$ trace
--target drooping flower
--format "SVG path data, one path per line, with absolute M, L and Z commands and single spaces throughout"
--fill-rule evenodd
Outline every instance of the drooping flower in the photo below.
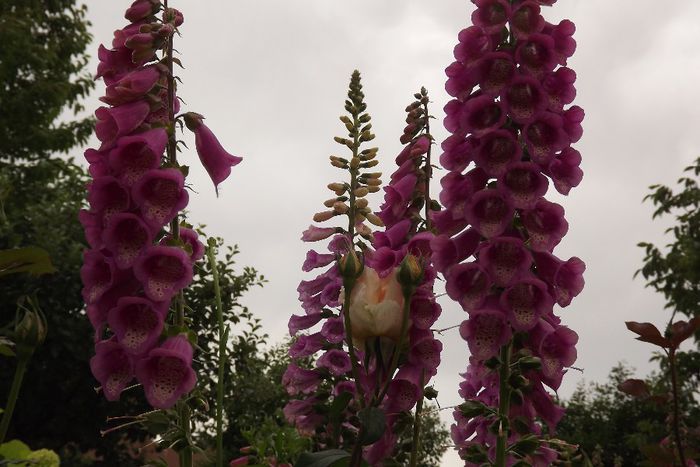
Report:
M 138 259 L 134 266 L 134 273 L 136 277 L 143 285 L 145 294 L 148 298 L 156 302 L 170 301 L 174 295 L 192 282 L 193 275 L 191 257 L 181 248 L 165 246 L 149 246 Z
M 114 401 L 118 400 L 121 393 L 134 378 L 134 365 L 131 357 L 123 347 L 114 338 L 104 341 L 98 342 L 95 347 L 96 355 L 91 358 L 90 363 L 91 370 L 96 379 L 101 383 L 103 391 L 107 400 Z
M 168 303 L 155 303 L 140 297 L 123 297 L 118 300 L 117 305 L 109 311 L 107 320 L 118 341 L 127 353 L 133 355 L 142 355 L 149 351 L 159 340 L 162 330 Z

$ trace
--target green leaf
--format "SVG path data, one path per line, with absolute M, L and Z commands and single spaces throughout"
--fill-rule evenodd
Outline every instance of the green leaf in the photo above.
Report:
M 381 409 L 374 407 L 368 407 L 358 412 L 358 416 L 361 424 L 361 436 L 359 440 L 362 446 L 373 444 L 381 438 L 386 429 L 385 414 Z
M 18 440 L 13 440 L 6 443 L 0 444 L 0 454 L 4 459 L 13 460 L 19 460 L 26 459 L 29 455 L 31 453 L 31 449 L 27 445 L 22 442 Z
M 350 458 L 350 454 L 342 450 L 334 449 L 312 453 L 303 453 L 295 465 L 295 467 L 329 467 L 334 466 L 339 467 L 340 464 L 335 464 Z
M 51 262 L 48 252 L 42 248 L 34 247 L 25 247 L 16 249 L 4 250 L 0 250 L 0 277 L 10 274 L 25 272 L 35 276 L 51 273 L 56 271 Z

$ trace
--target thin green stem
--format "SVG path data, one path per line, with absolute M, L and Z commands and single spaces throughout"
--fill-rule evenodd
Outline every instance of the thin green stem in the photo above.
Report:
M 29 361 L 29 357 L 20 357 L 16 368 L 8 399 L 2 419 L 0 422 L 0 445 L 4 442 L 19 394 L 24 375 Z
M 350 296 L 356 279 L 344 279 L 344 301 L 342 311 L 344 319 L 346 342 L 348 346 L 352 369 L 353 377 L 360 407 L 364 408 L 365 402 L 364 391 L 363 391 L 359 376 L 359 366 L 352 336 L 352 325 L 349 313 Z
M 388 391 L 393 375 L 398 366 L 398 361 L 406 336 L 408 328 L 411 300 L 414 291 L 414 287 L 404 291 L 404 307 L 400 334 L 398 342 L 394 350 L 388 372 L 386 374 L 385 385 L 376 400 L 377 405 L 381 404 Z
M 418 460 L 418 454 L 420 442 L 420 427 L 421 413 L 423 405 L 424 396 L 422 393 L 421 396 L 417 402 L 414 419 L 413 432 L 412 448 L 410 462 L 410 467 L 416 467 Z M 425 370 L 422 370 L 420 379 L 421 391 L 423 390 L 425 374 Z
M 179 413 L 180 427 L 187 442 L 187 445 L 179 450 L 178 452 L 180 463 L 180 467 L 193 467 L 193 452 L 190 443 L 191 436 L 190 423 L 190 410 L 187 404 L 183 402 L 180 406 L 178 411 Z
M 508 419 L 510 404 L 511 390 L 509 386 L 510 370 L 510 358 L 512 342 L 510 342 L 501 348 L 499 376 L 499 406 L 498 410 L 499 428 L 496 447 L 496 467 L 506 467 L 506 450 L 509 432 Z
M 679 399 L 678 382 L 676 362 L 676 349 L 671 348 L 668 353 L 670 367 L 673 399 L 673 430 L 679 456 L 680 465 L 684 467 L 686 466 L 685 454 L 682 445 L 682 441 L 680 433 L 680 418 Z
M 218 341 L 219 351 L 219 359 L 217 383 L 216 418 L 216 444 L 217 448 L 216 457 L 216 463 L 217 467 L 223 467 L 223 403 L 226 360 L 226 347 L 228 335 L 228 328 L 224 330 L 224 324 L 223 309 L 218 271 L 215 254 L 216 241 L 211 237 L 208 242 L 208 248 L 207 253 L 209 265 L 212 272 L 217 316 L 219 337 Z

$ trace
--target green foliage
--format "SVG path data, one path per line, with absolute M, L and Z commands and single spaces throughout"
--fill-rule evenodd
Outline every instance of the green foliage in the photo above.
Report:
M 15 0 L 0 2 L 0 98 L 0 160 L 39 160 L 55 152 L 67 152 L 78 144 L 85 143 L 91 132 L 91 119 L 57 122 L 58 117 L 65 111 L 79 112 L 83 109 L 80 102 L 95 85 L 91 77 L 84 69 L 89 60 L 85 50 L 91 39 L 86 18 L 86 6 L 77 5 L 75 0 Z
M 57 454 L 53 451 L 46 449 L 40 449 L 36 451 L 32 451 L 26 444 L 18 440 L 13 440 L 6 443 L 0 444 L 0 464 L 5 465 L 5 464 L 17 467 L 58 467 L 60 464 L 60 460 Z M 28 462 L 21 462 L 26 460 Z
M 612 369 L 607 382 L 601 383 L 580 384 L 569 400 L 563 402 L 567 414 L 557 427 L 557 437 L 578 446 L 593 461 L 593 465 L 607 465 L 633 466 L 648 465 L 647 453 L 654 449 L 669 434 L 668 417 L 669 406 L 665 399 L 652 397 L 645 400 L 628 396 L 618 390 L 618 386 L 632 375 L 631 369 L 621 364 Z M 681 406 L 689 425 L 688 430 L 696 429 L 700 418 L 700 404 L 697 398 L 699 394 L 697 353 L 678 353 L 680 375 L 690 375 L 683 381 Z M 661 373 L 653 374 L 644 380 L 653 395 L 668 392 L 670 383 L 664 376 L 668 370 L 662 366 Z
M 311 441 L 309 438 L 303 437 L 297 432 L 295 428 L 288 426 L 280 426 L 278 422 L 269 416 L 262 425 L 247 430 L 243 430 L 243 434 L 250 445 L 251 450 L 257 463 L 251 462 L 252 466 L 268 467 L 269 463 L 264 462 L 268 459 L 283 460 L 287 460 L 293 465 L 298 465 L 299 457 L 306 451 L 310 449 Z
M 677 181 L 682 190 L 675 192 L 665 185 L 654 185 L 649 188 L 653 191 L 644 198 L 650 200 L 656 208 L 653 217 L 674 214 L 675 224 L 666 231 L 674 236 L 664 251 L 653 244 L 644 242 L 639 244 L 645 251 L 644 265 L 636 274 L 641 273 L 649 286 L 662 293 L 666 299 L 666 307 L 690 317 L 700 315 L 700 188 L 696 179 L 700 173 L 700 158 L 684 170 L 688 174 Z

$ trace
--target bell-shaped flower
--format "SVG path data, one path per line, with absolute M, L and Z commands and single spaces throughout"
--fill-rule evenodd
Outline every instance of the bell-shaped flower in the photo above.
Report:
M 572 37 L 576 29 L 574 23 L 571 21 L 566 19 L 561 21 L 557 26 L 547 23 L 546 23 L 542 33 L 548 34 L 553 38 L 555 52 L 559 64 L 563 65 L 567 65 L 567 59 L 572 56 L 576 49 L 576 42 Z
M 505 123 L 506 115 L 506 111 L 503 105 L 500 101 L 494 101 L 492 97 L 485 95 L 472 96 L 463 104 L 460 115 L 459 128 L 455 129 L 465 133 L 471 133 L 477 138 L 482 136 L 491 131 L 500 127 Z M 449 127 L 448 130 L 453 131 Z
M 467 343 L 473 357 L 479 360 L 486 360 L 497 355 L 504 344 L 507 343 L 511 336 L 511 332 L 504 312 L 496 308 L 483 308 L 470 313 L 469 319 L 462 322 L 460 326 L 460 335 Z
M 346 374 L 351 371 L 352 367 L 349 355 L 345 351 L 338 349 L 330 349 L 323 354 L 316 362 L 317 367 L 327 369 L 333 376 L 341 376 Z
M 110 108 L 102 107 L 98 108 L 95 114 L 97 121 L 95 127 L 95 133 L 97 137 L 102 143 L 99 150 L 101 151 L 109 149 L 114 146 L 118 138 L 128 135 L 139 127 L 144 122 L 150 111 L 150 106 L 146 101 L 140 100 L 134 102 Z
M 335 259 L 335 255 L 331 254 L 320 254 L 312 249 L 307 252 L 306 258 L 302 266 L 302 270 L 305 272 L 308 272 L 316 268 L 323 267 L 328 265 L 332 263 Z
M 577 257 L 573 257 L 565 262 L 548 252 L 533 252 L 538 275 L 549 284 L 553 291 L 554 298 L 560 306 L 565 307 L 569 305 L 574 297 L 578 295 L 583 289 L 585 282 L 583 278 L 583 273 L 586 268 L 585 263 Z
M 461 172 L 473 161 L 475 156 L 474 152 L 477 145 L 477 140 L 471 136 L 465 137 L 459 134 L 454 134 L 449 136 L 441 145 L 443 152 L 440 157 L 439 161 L 442 166 L 449 171 Z
M 484 268 L 474 261 L 473 263 L 459 264 L 451 268 L 445 273 L 446 287 L 446 291 L 449 297 L 458 302 L 464 310 L 470 312 L 482 306 L 486 298 L 490 293 L 493 283 L 489 275 Z
M 527 39 L 520 42 L 516 50 L 515 55 L 516 60 L 520 65 L 522 69 L 526 70 L 534 76 L 539 77 L 548 72 L 552 71 L 557 64 L 558 58 L 555 49 L 555 42 L 550 35 L 535 33 L 530 35 Z
M 511 10 L 509 2 L 505 0 L 473 0 L 473 2 L 478 8 L 472 12 L 471 19 L 473 24 L 479 27 L 487 34 L 493 34 L 498 33 L 502 30 L 511 14 Z
M 156 0 L 135 0 L 125 13 L 125 18 L 133 22 L 139 21 L 156 13 L 160 7 L 160 3 Z
M 472 227 L 451 238 L 445 235 L 435 236 L 431 241 L 431 248 L 432 252 L 431 259 L 435 268 L 439 271 L 444 273 L 452 266 L 461 262 L 469 257 L 475 252 L 480 241 L 481 237 L 477 230 Z
M 308 329 L 312 327 L 318 323 L 323 317 L 322 313 L 317 313 L 305 315 L 292 315 L 288 322 L 288 328 L 290 336 L 295 336 L 299 331 Z
M 390 382 L 387 396 L 384 400 L 383 406 L 385 413 L 391 414 L 403 412 L 411 410 L 421 395 L 421 388 L 412 382 L 405 379 L 396 378 Z
M 484 57 L 478 64 L 478 83 L 481 91 L 490 96 L 498 96 L 511 82 L 516 73 L 516 67 L 511 54 L 504 52 L 491 52 Z
M 110 85 L 106 88 L 106 95 L 99 100 L 113 106 L 119 106 L 142 98 L 152 90 L 161 77 L 161 72 L 155 65 L 139 68 L 122 77 L 119 81 Z
M 288 350 L 289 356 L 293 358 L 299 358 L 311 356 L 323 348 L 326 342 L 321 333 L 318 332 L 310 335 L 302 335 L 297 338 L 294 343 L 291 344 Z
M 570 104 L 576 96 L 576 91 L 574 84 L 576 78 L 576 74 L 572 69 L 565 67 L 559 67 L 556 71 L 545 76 L 543 80 L 542 85 L 548 96 L 548 106 L 550 111 L 562 113 L 564 106 Z
M 154 235 L 152 231 L 149 227 L 141 218 L 134 214 L 128 213 L 119 213 L 112 216 L 103 233 L 105 246 L 113 255 L 113 259 L 116 265 L 120 269 L 124 269 L 131 268 L 138 257 L 144 249 L 152 243 Z
M 525 124 L 532 122 L 538 114 L 547 108 L 548 102 L 547 95 L 543 89 L 538 79 L 528 75 L 521 75 L 514 79 L 502 96 L 511 118 L 518 123 Z
M 168 141 L 167 132 L 162 128 L 156 128 L 137 134 L 123 137 L 119 139 L 115 148 L 110 151 L 108 156 L 109 164 L 124 185 L 131 188 L 150 170 L 159 168 Z
M 132 61 L 132 51 L 123 46 L 112 49 L 107 49 L 101 44 L 98 49 L 98 57 L 99 61 L 96 76 L 98 78 L 102 77 L 106 85 L 110 85 L 114 84 L 120 79 L 140 66 Z
M 130 206 L 130 200 L 129 191 L 115 178 L 110 176 L 106 176 L 95 179 L 88 186 L 87 198 L 91 207 L 91 211 L 97 215 L 104 227 L 112 216 L 119 212 L 126 211 Z
M 199 234 L 194 230 L 180 225 L 179 230 L 179 238 L 180 240 L 190 252 L 190 257 L 193 263 L 203 258 L 205 253 L 205 246 L 199 239 Z M 160 242 L 161 245 L 171 245 L 173 241 L 173 237 L 171 234 L 167 234 Z
M 523 135 L 532 160 L 543 167 L 547 167 L 555 153 L 567 147 L 570 141 L 564 129 L 564 122 L 561 116 L 550 112 L 543 112 L 531 123 L 525 126 L 523 130 Z
M 532 250 L 539 251 L 552 251 L 555 246 L 559 243 L 568 230 L 568 222 L 565 220 L 563 207 L 558 204 L 549 202 L 544 199 L 540 199 L 533 209 L 522 212 L 522 222 L 528 233 L 529 237 L 529 245 Z
M 407 208 L 412 200 L 417 181 L 417 177 L 413 174 L 408 174 L 396 183 L 389 185 L 384 188 L 385 194 L 385 201 L 380 207 L 382 211 L 379 213 L 379 217 L 383 220 L 385 224 L 393 224 L 398 222 L 402 219 Z
M 507 287 L 514 283 L 526 274 L 527 274 L 532 263 L 532 256 L 521 240 L 513 237 L 499 237 L 490 239 L 484 247 L 479 250 L 478 255 L 478 262 L 487 272 L 497 286 L 502 287 Z
M 80 275 L 84 286 L 82 290 L 82 295 L 86 304 L 90 305 L 98 301 L 105 292 L 111 288 L 117 278 L 118 272 L 113 258 L 105 256 L 102 252 L 95 250 L 86 250 L 83 256 L 83 265 L 80 271 Z
M 401 287 L 397 280 L 396 270 L 382 279 L 372 268 L 366 266 L 357 280 L 350 294 L 350 303 L 348 311 L 352 330 L 353 344 L 359 349 L 364 349 L 364 340 L 373 337 L 387 337 L 396 342 L 399 340 L 404 311 L 404 299 Z
M 329 342 L 335 344 L 341 343 L 345 338 L 345 331 L 344 320 L 339 317 L 337 318 L 330 318 L 325 321 L 322 327 L 321 331 L 321 335 Z
M 85 236 L 89 246 L 93 249 L 99 250 L 103 247 L 102 234 L 104 228 L 101 215 L 100 214 L 83 209 L 81 209 L 78 214 L 78 218 L 84 230 Z
M 478 84 L 479 78 L 479 71 L 478 63 L 466 65 L 460 61 L 455 61 L 446 68 L 445 72 L 448 78 L 445 85 L 445 89 L 449 95 L 456 98 L 448 104 L 450 109 L 455 110 L 459 107 L 459 102 L 469 96 L 472 92 L 474 87 Z M 445 110 L 448 114 L 448 108 L 446 105 Z
M 108 312 L 108 324 L 125 351 L 134 356 L 146 354 L 158 341 L 163 328 L 164 319 L 168 309 L 168 302 L 163 302 L 157 304 L 141 297 L 121 297 L 116 306 Z
M 570 192 L 571 188 L 578 186 L 583 177 L 583 172 L 580 168 L 580 164 L 582 159 L 580 153 L 575 149 L 567 147 L 550 162 L 548 169 L 549 174 L 553 181 L 556 190 L 562 194 L 566 195 Z
M 115 401 L 119 399 L 121 393 L 134 378 L 134 365 L 131 357 L 121 344 L 117 342 L 115 338 L 104 341 L 98 342 L 95 347 L 96 354 L 90 360 L 90 367 L 93 375 L 100 383 L 106 399 L 110 401 Z
M 231 174 L 231 167 L 235 166 L 242 161 L 241 157 L 234 156 L 227 152 L 213 133 L 203 122 L 203 116 L 192 113 L 188 113 L 185 117 L 185 122 L 187 126 L 195 135 L 195 144 L 198 155 L 202 164 L 213 181 L 217 195 L 218 195 L 218 185 L 226 179 Z
M 313 393 L 321 382 L 321 377 L 318 370 L 313 370 L 302 368 L 293 363 L 290 363 L 282 377 L 282 383 L 289 395 L 306 394 Z
M 502 294 L 500 298 L 500 305 L 502 309 L 506 311 L 509 320 L 514 329 L 518 331 L 528 331 L 537 325 L 539 318 L 552 311 L 553 304 L 553 300 L 549 294 L 545 283 L 533 277 L 529 277 L 519 281 L 507 288 Z
M 511 165 L 507 171 L 499 181 L 498 188 L 503 195 L 505 199 L 509 200 L 516 208 L 523 209 L 528 209 L 533 208 L 541 197 L 547 192 L 548 186 L 548 179 L 541 173 L 541 169 L 535 164 L 531 162 L 519 162 Z
M 196 384 L 196 375 L 191 366 L 193 354 L 193 349 L 187 338 L 181 335 L 166 339 L 161 346 L 152 349 L 145 358 L 138 361 L 136 365 L 136 376 L 139 382 L 143 385 L 146 397 L 150 405 L 157 409 L 166 409 L 171 407 L 179 400 L 181 396 L 190 392 Z
M 440 201 L 449 211 L 454 218 L 463 218 L 465 205 L 474 194 L 485 187 L 489 177 L 483 169 L 477 167 L 464 174 L 457 172 L 450 172 L 443 177 L 440 182 L 442 189 L 439 197 Z M 446 232 L 441 230 L 442 234 Z
M 149 246 L 137 260 L 134 266 L 134 274 L 143 286 L 146 296 L 153 301 L 160 302 L 171 300 L 174 295 L 191 283 L 193 276 L 192 263 L 188 254 L 182 248 L 163 246 Z
M 442 308 L 432 297 L 422 297 L 414 295 L 411 302 L 411 306 L 410 315 L 412 326 L 417 329 L 428 330 L 435 323 L 441 314 Z
M 184 187 L 184 176 L 180 170 L 173 168 L 169 169 L 154 169 L 145 173 L 133 188 L 132 193 L 134 201 L 138 205 L 144 219 L 152 228 L 159 229 L 173 219 L 181 209 L 187 206 L 189 199 L 188 193 Z
M 563 368 L 571 366 L 576 361 L 577 353 L 575 346 L 578 341 L 578 335 L 572 330 L 564 326 L 557 326 L 553 332 L 545 336 L 540 345 L 539 354 L 542 361 L 542 373 L 544 377 L 544 382 L 549 385 L 552 389 L 557 390 L 561 382 L 563 374 Z
M 310 225 L 308 229 L 304 231 L 302 235 L 301 240 L 305 242 L 313 242 L 325 239 L 337 233 L 337 229 L 332 227 L 328 228 L 322 228 Z
M 373 245 L 377 250 L 383 247 L 386 247 L 392 250 L 396 250 L 405 243 L 406 238 L 411 229 L 411 221 L 408 219 L 402 219 L 402 220 L 390 226 L 383 232 L 375 232 Z
M 458 43 L 454 50 L 454 57 L 460 62 L 466 65 L 473 63 L 495 48 L 495 44 L 491 36 L 485 33 L 480 27 L 475 26 L 471 26 L 462 30 L 458 35 Z
M 125 296 L 130 296 L 136 294 L 141 287 L 139 282 L 133 276 L 130 271 L 117 271 L 117 276 L 113 281 L 113 285 L 106 290 L 95 302 L 87 305 L 86 312 L 87 316 L 91 323 L 95 332 L 95 343 L 102 339 L 104 328 L 107 323 L 108 313 L 111 309 L 115 307 L 119 299 Z
M 474 194 L 470 201 L 465 208 L 465 218 L 483 237 L 490 238 L 503 234 L 510 225 L 511 225 L 514 213 L 514 202 L 509 199 L 501 191 L 493 189 L 484 189 Z
M 518 5 L 516 9 L 512 12 L 509 23 L 510 29 L 515 37 L 520 40 L 525 40 L 532 34 L 538 33 L 542 31 L 545 25 L 544 19 L 540 13 L 540 5 L 534 1 L 530 0 L 526 0 Z
M 581 107 L 574 105 L 565 111 L 562 115 L 562 127 L 568 138 L 570 143 L 577 143 L 583 134 L 583 129 L 581 123 L 585 116 L 585 112 Z
M 436 373 L 437 369 L 441 362 L 440 354 L 441 354 L 443 347 L 442 343 L 438 340 L 433 338 L 432 336 L 428 336 L 412 344 L 409 353 L 408 362 L 425 370 L 426 374 L 433 375 Z
M 499 129 L 488 133 L 479 139 L 478 144 L 473 153 L 473 158 L 476 164 L 487 174 L 491 177 L 499 177 L 504 174 L 510 165 L 521 160 L 522 150 L 513 132 L 507 130 Z

